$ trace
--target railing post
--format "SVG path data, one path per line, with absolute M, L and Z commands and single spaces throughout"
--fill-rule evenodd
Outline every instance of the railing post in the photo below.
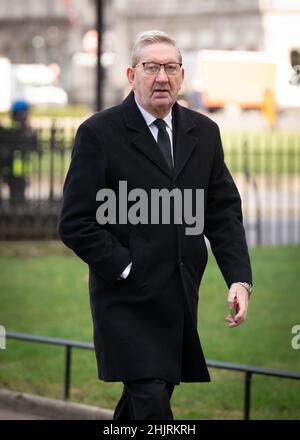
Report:
M 250 171 L 249 160 L 249 152 L 248 143 L 245 139 L 243 146 L 243 155 L 244 159 L 243 164 L 243 170 L 246 180 L 248 184 L 253 186 L 255 200 L 256 206 L 256 221 L 255 225 L 256 237 L 256 244 L 261 246 L 262 242 L 261 217 L 261 213 L 259 196 L 259 192 L 255 177 L 255 170 L 251 175 Z M 248 204 L 250 207 L 250 200 L 248 196 Z M 255 154 L 255 152 L 252 153 Z
M 71 363 L 71 350 L 72 346 L 68 345 L 66 345 L 66 352 L 65 369 L 65 373 L 64 392 L 64 399 L 67 400 L 68 400 L 70 392 L 70 383 Z
M 255 194 L 256 204 L 256 243 L 257 245 L 261 245 L 262 243 L 262 232 L 261 223 L 262 225 L 261 219 L 261 215 L 260 204 L 258 187 L 257 186 L 256 181 L 253 177 L 253 185 Z
M 50 134 L 50 150 L 49 148 L 50 157 L 49 182 L 50 187 L 49 192 L 49 201 L 51 205 L 54 199 L 54 158 L 55 150 L 56 134 L 56 130 L 55 121 L 54 121 L 51 127 Z
M 251 387 L 252 373 L 250 372 L 246 372 L 245 375 L 245 380 L 244 399 L 244 420 L 250 420 L 250 405 L 251 391 Z

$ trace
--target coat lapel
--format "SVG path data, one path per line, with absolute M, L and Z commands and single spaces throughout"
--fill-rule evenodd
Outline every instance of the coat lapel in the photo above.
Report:
M 173 107 L 173 115 L 175 124 L 175 129 L 173 141 L 174 149 L 175 164 L 174 177 L 175 181 L 179 175 L 184 168 L 192 154 L 195 147 L 198 141 L 198 138 L 192 136 L 188 133 L 195 127 L 195 123 L 187 111 L 177 103 L 175 103 Z
M 173 173 L 170 171 L 165 159 L 159 147 L 147 125 L 134 100 L 134 95 L 132 91 L 123 102 L 122 104 L 124 112 L 125 123 L 130 132 L 131 140 L 135 147 L 139 149 L 142 153 L 165 173 L 171 177 Z

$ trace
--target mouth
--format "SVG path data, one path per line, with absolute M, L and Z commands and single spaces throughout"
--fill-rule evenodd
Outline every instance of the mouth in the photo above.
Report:
M 163 89 L 155 89 L 153 92 L 153 94 L 169 94 L 169 90 Z

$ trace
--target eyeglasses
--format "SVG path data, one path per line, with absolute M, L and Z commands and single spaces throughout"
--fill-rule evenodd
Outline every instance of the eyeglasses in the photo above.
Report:
M 174 75 L 178 74 L 181 68 L 182 64 L 183 63 L 175 63 L 175 62 L 163 64 L 152 62 L 142 62 L 133 67 L 138 67 L 139 65 L 143 65 L 144 71 L 146 74 L 151 75 L 157 75 L 160 71 L 162 65 L 167 75 Z

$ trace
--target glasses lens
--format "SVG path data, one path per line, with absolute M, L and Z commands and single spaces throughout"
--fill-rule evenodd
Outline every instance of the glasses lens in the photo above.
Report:
M 145 73 L 149 74 L 150 75 L 155 75 L 159 73 L 161 66 L 160 64 L 152 62 L 147 62 L 143 63 Z M 179 63 L 169 63 L 164 65 L 165 72 L 169 75 L 173 75 L 177 74 L 180 70 L 180 66 L 181 67 Z
M 172 63 L 170 63 L 165 65 L 165 70 L 167 74 L 172 75 L 177 74 L 179 72 L 180 68 L 180 64 Z
M 150 62 L 146 62 L 145 64 L 144 62 L 144 69 L 147 74 L 153 75 L 158 73 L 160 66 L 159 64 L 154 63 Z

